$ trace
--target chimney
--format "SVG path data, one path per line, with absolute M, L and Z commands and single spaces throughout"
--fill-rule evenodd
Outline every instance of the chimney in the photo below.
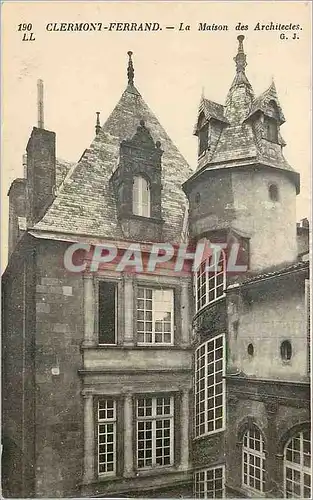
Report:
M 40 79 L 37 84 L 38 94 L 38 127 L 34 127 L 26 148 L 27 154 L 27 180 L 28 206 L 29 216 L 31 223 L 37 222 L 43 215 L 45 211 L 52 202 L 54 197 L 54 192 L 56 180 L 56 152 L 55 154 L 56 142 L 55 133 L 44 129 L 43 116 L 43 83 Z
M 302 218 L 298 224 L 297 222 L 297 237 L 298 255 L 299 257 L 303 257 L 303 255 L 307 255 L 309 252 L 309 220 L 306 218 Z
M 300 223 L 300 227 L 303 228 L 309 229 L 309 220 L 306 218 L 302 218 L 304 219 L 301 219 Z
M 38 128 L 43 129 L 44 129 L 44 93 L 43 82 L 40 78 L 37 82 L 37 101 L 38 121 Z

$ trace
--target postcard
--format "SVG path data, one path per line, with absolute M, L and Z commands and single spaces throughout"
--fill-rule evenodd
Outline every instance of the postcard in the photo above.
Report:
M 2 2 L 2 374 L 1 486 L 3 498 L 311 498 L 311 361 L 310 352 L 311 116 L 311 2 L 248 1 Z

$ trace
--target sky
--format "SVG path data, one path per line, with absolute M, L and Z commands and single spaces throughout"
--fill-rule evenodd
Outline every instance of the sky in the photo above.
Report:
M 284 153 L 288 161 L 301 174 L 301 192 L 297 199 L 297 220 L 310 216 L 311 102 L 311 2 L 137 2 L 3 2 L 2 11 L 2 164 L 1 172 L 2 244 L 2 270 L 7 263 L 8 190 L 15 177 L 23 177 L 22 158 L 33 126 L 37 126 L 37 79 L 44 80 L 44 102 L 45 128 L 57 132 L 57 157 L 76 162 L 95 136 L 96 111 L 100 111 L 100 120 L 103 125 L 127 85 L 127 51 L 132 50 L 135 72 L 135 84 L 143 97 L 192 168 L 196 168 L 197 156 L 197 138 L 192 135 L 202 92 L 207 98 L 223 104 L 235 73 L 235 64 L 232 58 L 236 55 L 238 34 L 245 34 L 244 46 L 247 57 L 246 74 L 257 95 L 264 91 L 274 79 L 286 122 L 281 128 L 282 135 L 287 144 Z M 163 29 L 155 32 L 128 32 L 120 31 L 74 32 L 46 31 L 46 24 L 61 22 L 100 22 L 104 25 L 115 22 L 158 22 Z M 271 23 L 300 24 L 301 30 L 282 31 L 289 39 L 281 39 L 279 30 L 255 30 L 255 25 Z M 227 31 L 198 31 L 198 25 L 205 22 L 209 25 L 215 23 L 229 26 Z M 24 32 L 18 30 L 21 23 L 31 23 L 35 41 L 22 41 Z M 247 30 L 239 31 L 234 28 L 240 23 L 249 26 Z M 190 30 L 178 31 L 179 24 L 190 25 Z M 174 26 L 175 30 L 167 30 L 164 26 Z M 293 39 L 294 32 L 298 38 Z

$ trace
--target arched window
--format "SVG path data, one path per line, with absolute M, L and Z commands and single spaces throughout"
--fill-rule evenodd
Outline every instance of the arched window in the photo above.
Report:
M 200 265 L 195 275 L 196 303 L 196 310 L 199 311 L 202 307 L 215 301 L 225 295 L 224 294 L 226 285 L 226 255 L 223 249 L 217 249 L 210 258 L 203 261 Z
M 205 152 L 208 148 L 209 138 L 209 125 L 205 118 L 204 114 L 202 112 L 199 118 L 198 123 L 198 154 L 200 155 Z
M 140 176 L 135 176 L 133 180 L 133 204 L 132 202 L 133 210 L 133 214 L 145 217 L 150 217 L 150 186 L 148 182 L 144 177 Z
M 242 481 L 243 485 L 254 491 L 263 492 L 265 485 L 265 446 L 263 437 L 259 429 L 255 425 L 252 428 L 247 430 L 243 436 L 242 459 Z
M 311 498 L 311 439 L 310 430 L 308 429 L 304 431 L 296 433 L 286 444 L 284 452 L 284 494 L 285 498 Z

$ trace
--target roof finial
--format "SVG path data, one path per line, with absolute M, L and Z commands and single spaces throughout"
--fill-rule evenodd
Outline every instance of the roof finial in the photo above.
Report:
M 43 80 L 39 79 L 38 78 L 37 85 L 37 103 L 38 123 L 38 128 L 44 129 L 44 91 Z
M 98 135 L 101 129 L 100 120 L 100 112 L 96 112 L 97 117 L 96 120 L 96 124 L 95 128 L 96 132 L 96 135 Z
M 128 51 L 127 53 L 129 57 L 127 72 L 128 80 L 128 84 L 133 86 L 134 82 L 134 69 L 132 60 L 132 56 L 133 52 L 132 51 Z
M 238 43 L 239 41 L 237 56 L 233 59 L 236 63 L 236 72 L 239 73 L 244 72 L 247 65 L 246 60 L 246 56 L 244 52 L 243 45 L 243 40 L 245 39 L 244 35 L 240 35 L 237 37 Z

